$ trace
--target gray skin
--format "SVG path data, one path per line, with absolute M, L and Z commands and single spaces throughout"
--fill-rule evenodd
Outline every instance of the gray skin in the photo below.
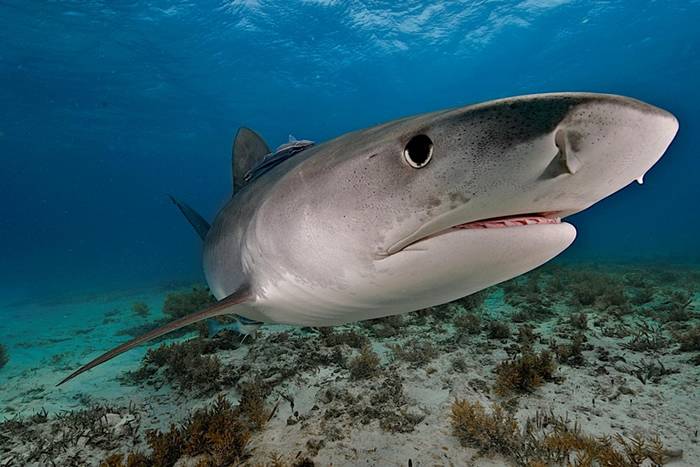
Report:
M 602 94 L 562 93 L 516 97 L 406 118 L 345 135 L 302 152 L 246 186 L 221 209 L 204 241 L 204 272 L 216 298 L 224 298 L 248 283 L 254 299 L 235 308 L 238 314 L 258 321 L 320 326 L 332 325 L 410 311 L 450 301 L 530 270 L 555 256 L 572 242 L 576 231 L 567 223 L 522 226 L 497 229 L 450 229 L 458 224 L 499 217 L 536 213 L 554 219 L 579 212 L 643 176 L 665 151 L 676 133 L 679 123 L 670 113 L 630 98 Z M 432 159 L 424 168 L 412 168 L 402 154 L 408 141 L 417 134 L 427 135 L 434 144 Z
M 219 303 L 136 338 L 96 358 L 67 377 L 64 382 L 144 342 L 200 320 L 223 314 L 234 314 L 251 320 L 313 326 L 326 326 L 412 311 L 448 302 L 526 272 L 550 260 L 573 242 L 577 231 L 560 219 L 589 207 L 635 180 L 639 181 L 666 150 L 677 132 L 678 122 L 670 113 L 630 98 L 603 94 L 560 93 L 515 97 L 407 118 L 347 134 L 297 154 L 246 184 L 243 171 L 267 152 L 267 145 L 248 129 L 236 147 L 258 156 L 234 161 L 235 183 L 240 188 L 219 213 L 209 231 L 205 221 L 184 204 L 176 203 L 204 239 L 204 274 Z M 420 169 L 409 165 L 404 153 L 408 142 L 417 135 L 426 135 L 432 142 L 432 159 Z

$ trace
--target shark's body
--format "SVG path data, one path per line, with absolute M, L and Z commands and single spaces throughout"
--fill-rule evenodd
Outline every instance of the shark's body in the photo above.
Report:
M 412 311 L 454 300 L 535 268 L 562 252 L 575 239 L 575 228 L 559 219 L 584 209 L 638 179 L 662 156 L 678 130 L 677 120 L 668 112 L 629 98 L 602 94 L 562 93 L 516 97 L 401 119 L 379 126 L 347 134 L 322 144 L 308 147 L 257 172 L 253 169 L 269 151 L 258 135 L 247 129 L 236 141 L 234 151 L 234 194 L 210 227 L 187 207 L 179 206 L 204 238 L 203 260 L 206 279 L 219 304 L 113 349 L 74 373 L 72 377 L 136 345 L 187 324 L 224 313 L 234 313 L 248 320 L 317 326 L 327 326 Z

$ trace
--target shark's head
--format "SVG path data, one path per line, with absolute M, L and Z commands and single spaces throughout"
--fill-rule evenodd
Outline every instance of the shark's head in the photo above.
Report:
M 571 228 L 559 228 L 559 219 L 585 209 L 636 180 L 641 181 L 644 175 L 663 154 L 678 130 L 678 121 L 668 112 L 626 97 L 596 94 L 568 93 L 515 97 L 420 117 L 395 124 L 400 134 L 394 147 L 387 151 L 399 152 L 393 178 L 413 185 L 408 194 L 412 200 L 403 207 L 409 218 L 398 220 L 377 254 L 394 255 L 430 237 L 454 232 L 454 228 L 485 229 L 535 224 L 543 224 L 543 231 L 558 232 L 573 241 Z M 523 234 L 524 229 L 507 231 L 514 237 Z M 552 238 L 554 249 L 559 244 Z
M 603 94 L 561 93 L 509 98 L 400 120 L 343 136 L 309 151 L 305 159 L 278 182 L 274 209 L 262 210 L 265 221 L 287 226 L 283 235 L 269 242 L 285 241 L 292 257 L 280 259 L 289 274 L 302 270 L 306 281 L 326 289 L 345 290 L 382 311 L 364 317 L 391 313 L 393 306 L 406 311 L 451 300 L 530 270 L 560 253 L 575 239 L 575 228 L 560 219 L 585 209 L 636 180 L 640 180 L 665 151 L 677 132 L 678 122 L 670 113 L 630 98 Z

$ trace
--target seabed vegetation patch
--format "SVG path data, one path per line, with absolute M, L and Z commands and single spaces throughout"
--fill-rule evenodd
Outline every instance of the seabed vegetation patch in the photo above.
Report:
M 672 460 L 698 462 L 697 431 L 681 432 L 673 417 L 657 410 L 663 399 L 673 405 L 675 396 L 683 398 L 686 412 L 699 409 L 688 405 L 700 379 L 700 315 L 696 309 L 700 272 L 695 269 L 665 267 L 549 265 L 518 278 L 448 304 L 416 312 L 332 328 L 263 327 L 257 336 L 244 337 L 227 327 L 211 337 L 204 326 L 183 331 L 150 347 L 139 365 L 121 368 L 117 378 L 100 384 L 123 392 L 119 402 L 131 401 L 138 392 L 154 399 L 120 405 L 98 394 L 87 395 L 80 387 L 100 388 L 87 374 L 68 393 L 79 408 L 56 413 L 22 413 L 22 403 L 40 400 L 48 391 L 28 392 L 2 403 L 15 406 L 15 414 L 0 424 L 0 465 L 41 465 L 51 461 L 61 465 L 146 466 L 196 465 L 201 466 L 254 465 L 284 466 L 380 464 L 388 462 L 478 463 L 480 459 L 493 457 L 503 464 L 522 466 L 660 466 Z M 110 310 L 108 319 L 123 317 L 123 334 L 130 334 L 192 312 L 213 299 L 205 288 L 198 287 L 166 296 L 161 316 L 140 300 L 120 314 Z M 68 352 L 51 361 L 58 375 L 76 358 Z M 0 346 L 0 368 L 8 363 L 4 347 Z M 133 317 L 144 320 L 134 328 Z

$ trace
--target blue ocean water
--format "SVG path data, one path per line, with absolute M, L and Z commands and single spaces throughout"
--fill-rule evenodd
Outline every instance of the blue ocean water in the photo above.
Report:
M 258 0 L 185 2 L 27 1 L 5 0 L 0 5 L 0 156 L 2 160 L 0 234 L 0 293 L 31 296 L 106 286 L 147 284 L 164 280 L 200 277 L 199 243 L 167 200 L 167 192 L 182 197 L 211 218 L 230 192 L 230 156 L 232 136 L 240 125 L 252 126 L 274 145 L 286 142 L 289 134 L 317 141 L 402 116 L 512 95 L 554 91 L 594 91 L 629 95 L 669 110 L 680 119 L 680 132 L 667 154 L 648 175 L 644 186 L 632 186 L 573 219 L 580 234 L 568 257 L 693 262 L 700 258 L 697 172 L 700 166 L 694 141 L 700 131 L 699 44 L 697 30 L 700 2 L 536 0 L 425 3 L 416 1 L 372 2 L 317 0 L 284 2 Z

